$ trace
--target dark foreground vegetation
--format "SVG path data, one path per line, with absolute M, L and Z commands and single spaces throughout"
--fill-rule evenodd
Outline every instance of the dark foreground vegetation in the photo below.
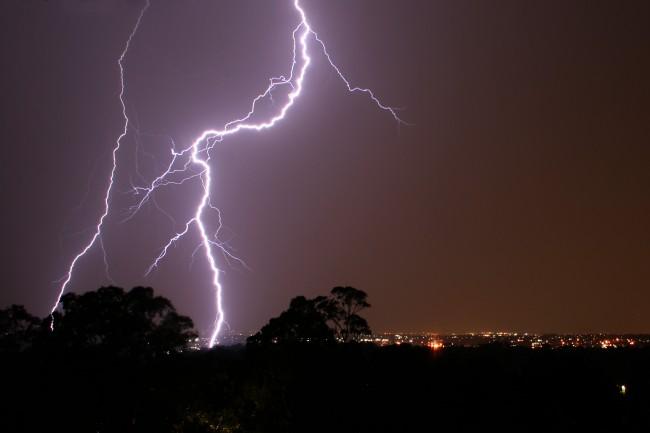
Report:
M 288 323 L 295 332 L 296 324 L 315 311 L 301 300 L 280 320 L 260 334 L 245 346 L 196 351 L 188 350 L 182 341 L 193 338 L 190 319 L 177 315 L 169 302 L 142 288 L 127 293 L 114 288 L 102 295 L 103 316 L 81 315 L 86 299 L 72 294 L 75 301 L 56 318 L 55 332 L 45 328 L 49 320 L 37 321 L 18 307 L 2 311 L 0 349 L 2 404 L 0 408 L 0 432 L 86 431 L 91 432 L 392 432 L 477 431 L 650 431 L 650 351 L 645 349 L 599 350 L 595 349 L 535 350 L 490 345 L 477 348 L 451 348 L 438 351 L 406 345 L 384 347 L 341 341 L 317 326 L 319 339 L 308 341 L 302 336 L 277 342 L 278 336 L 295 335 L 277 324 Z M 77 331 L 66 329 L 71 314 Z M 350 332 L 342 325 L 339 332 Z

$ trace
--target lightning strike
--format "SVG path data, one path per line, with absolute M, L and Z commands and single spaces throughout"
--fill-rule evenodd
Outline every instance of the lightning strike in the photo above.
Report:
M 145 186 L 133 186 L 133 193 L 139 197 L 137 204 L 130 209 L 130 214 L 124 221 L 131 219 L 153 196 L 156 191 L 165 186 L 183 184 L 199 178 L 202 189 L 201 197 L 192 217 L 184 225 L 184 229 L 172 236 L 144 274 L 149 274 L 158 267 L 170 248 L 195 227 L 201 239 L 199 247 L 203 249 L 212 275 L 211 283 L 214 289 L 216 315 L 208 345 L 214 347 L 225 321 L 222 296 L 223 288 L 220 281 L 221 272 L 215 258 L 215 249 L 221 252 L 227 261 L 231 258 L 246 267 L 244 262 L 232 254 L 224 243 L 219 240 L 219 232 L 222 227 L 221 216 L 217 208 L 211 204 L 212 171 L 209 163 L 211 150 L 226 137 L 244 131 L 262 131 L 271 128 L 284 119 L 301 94 L 307 73 L 312 61 L 309 48 L 309 41 L 315 42 L 330 65 L 350 93 L 364 93 L 380 109 L 386 111 L 400 124 L 406 123 L 398 116 L 396 109 L 382 103 L 370 89 L 353 86 L 334 62 L 324 42 L 312 28 L 299 0 L 292 0 L 293 6 L 300 20 L 291 34 L 293 44 L 291 64 L 288 76 L 271 77 L 265 90 L 253 99 L 249 110 L 244 116 L 228 122 L 220 129 L 209 129 L 204 131 L 187 147 L 179 151 L 173 146 L 171 150 L 171 158 L 166 170 Z M 147 0 L 118 60 L 121 86 L 120 99 L 124 121 L 124 126 L 113 150 L 113 165 L 105 198 L 104 212 L 99 219 L 94 235 L 90 241 L 72 261 L 52 312 L 56 309 L 61 297 L 70 281 L 76 264 L 101 237 L 102 224 L 109 212 L 109 199 L 114 179 L 117 163 L 116 155 L 129 129 L 129 122 L 124 101 L 124 74 L 123 61 L 144 15 L 151 3 Z M 274 105 L 273 92 L 282 88 L 287 88 L 286 100 L 272 116 L 265 120 L 252 122 L 258 103 L 267 99 Z M 218 216 L 218 229 L 212 236 L 207 230 L 204 219 L 208 210 L 216 211 Z
M 134 26 L 117 61 L 120 77 L 120 89 L 119 98 L 122 114 L 124 121 L 122 132 L 118 137 L 112 152 L 112 166 L 109 178 L 108 186 L 104 196 L 104 209 L 95 228 L 94 234 L 91 239 L 79 253 L 74 258 L 71 262 L 58 294 L 56 301 L 51 310 L 51 317 L 50 326 L 53 331 L 54 327 L 54 313 L 67 286 L 71 281 L 74 268 L 80 258 L 84 256 L 92 247 L 99 238 L 100 241 L 107 274 L 108 272 L 108 264 L 105 251 L 101 237 L 101 232 L 104 221 L 108 215 L 110 206 L 109 201 L 114 182 L 117 165 L 117 153 L 120 148 L 122 139 L 127 135 L 129 127 L 129 120 L 124 99 L 125 88 L 124 71 L 123 62 L 127 54 L 132 40 L 137 32 L 145 13 L 150 6 L 150 0 L 146 0 L 145 4 L 141 10 Z

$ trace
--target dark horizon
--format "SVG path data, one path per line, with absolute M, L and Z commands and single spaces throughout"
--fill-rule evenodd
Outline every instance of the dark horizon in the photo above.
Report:
M 480 330 L 546 333 L 650 333 L 650 169 L 650 58 L 648 54 L 650 3 L 579 0 L 543 2 L 413 1 L 399 4 L 391 1 L 302 0 L 313 26 L 328 45 L 329 52 L 353 84 L 370 88 L 412 126 L 401 126 L 362 95 L 350 95 L 320 55 L 316 55 L 302 95 L 284 121 L 272 130 L 228 138 L 213 153 L 211 163 L 215 173 L 214 195 L 223 217 L 222 237 L 251 270 L 222 261 L 226 319 L 233 329 L 255 332 L 299 293 L 311 297 L 342 284 L 366 290 L 372 307 L 366 316 L 373 330 L 456 333 Z M 112 148 L 121 128 L 117 59 L 138 15 L 143 1 L 7 0 L 0 5 L 3 69 L 0 82 L 3 152 L 0 162 L 4 239 L 2 258 L 4 279 L 0 305 L 23 304 L 35 315 L 46 316 L 57 296 L 57 280 L 88 239 L 101 210 Z M 295 14 L 289 2 L 152 2 L 125 60 L 127 110 L 133 123 L 118 155 L 117 183 L 103 239 L 113 279 L 120 287 L 152 286 L 193 320 L 202 336 L 209 333 L 215 313 L 204 255 L 191 256 L 199 241 L 195 233 L 184 239 L 149 277 L 142 276 L 171 234 L 180 230 L 198 193 L 195 184 L 164 191 L 156 197 L 163 214 L 151 203 L 132 221 L 121 223 L 133 199 L 128 190 L 153 178 L 169 160 L 169 139 L 184 145 L 200 131 L 240 116 L 270 77 L 287 73 Z M 96 245 L 75 271 L 69 291 L 78 293 L 108 285 L 100 250 Z

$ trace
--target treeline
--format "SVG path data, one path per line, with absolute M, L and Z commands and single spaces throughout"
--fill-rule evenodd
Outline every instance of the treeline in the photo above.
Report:
M 650 351 L 644 349 L 600 350 L 533 350 L 492 345 L 476 348 L 448 348 L 438 351 L 405 345 L 382 347 L 354 342 L 369 329 L 359 314 L 370 305 L 364 292 L 339 287 L 323 298 L 293 298 L 288 309 L 272 320 L 244 346 L 188 352 L 186 342 L 196 338 L 190 319 L 177 314 L 170 302 L 143 287 L 130 290 L 104 288 L 94 292 L 65 295 L 51 331 L 49 318 L 36 319 L 18 306 L 2 310 L 0 317 L 2 348 L 0 355 L 1 387 L 0 432 L 82 431 L 87 432 L 183 432 L 278 433 L 282 432 L 349 433 L 463 431 L 523 431 L 530 432 L 583 431 L 650 431 Z
M 59 309 L 47 317 L 40 319 L 28 313 L 23 306 L 13 305 L 0 311 L 0 352 L 20 352 L 32 350 L 48 350 L 74 352 L 99 352 L 106 355 L 135 357 L 144 356 L 154 357 L 179 352 L 196 346 L 195 341 L 197 337 L 192 320 L 188 316 L 179 315 L 170 300 L 156 295 L 151 287 L 136 287 L 127 292 L 122 288 L 110 286 L 82 294 L 68 293 L 61 298 Z M 333 288 L 328 296 L 321 296 L 311 299 L 299 296 L 292 299 L 288 309 L 269 321 L 259 332 L 248 339 L 249 344 L 276 344 L 299 343 L 323 344 L 337 342 L 351 342 L 371 332 L 368 323 L 359 313 L 370 306 L 365 292 L 349 286 Z
M 65 294 L 61 299 L 60 308 L 48 317 L 40 319 L 28 313 L 23 306 L 13 305 L 0 311 L 0 352 L 22 352 L 26 351 L 57 352 L 72 354 L 80 352 L 95 352 L 108 356 L 143 357 L 153 357 L 183 350 L 197 335 L 192 321 L 188 316 L 179 315 L 170 301 L 162 296 L 155 296 L 151 287 L 136 287 L 127 292 L 119 287 L 103 287 L 97 290 L 78 295 L 74 293 Z

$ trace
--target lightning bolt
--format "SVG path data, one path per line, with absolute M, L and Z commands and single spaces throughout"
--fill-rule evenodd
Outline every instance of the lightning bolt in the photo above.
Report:
M 124 60 L 128 52 L 132 40 L 136 34 L 141 23 L 145 13 L 150 6 L 150 0 L 146 0 L 144 5 L 139 14 L 135 24 L 126 42 L 117 62 L 119 70 L 120 80 L 120 88 L 119 99 L 124 122 L 122 131 L 116 140 L 112 153 L 112 166 L 106 191 L 104 197 L 104 209 L 98 221 L 93 235 L 91 239 L 79 253 L 73 259 L 62 282 L 56 301 L 51 310 L 51 317 L 50 326 L 53 331 L 54 327 L 54 318 L 53 314 L 57 307 L 63 294 L 71 280 L 74 269 L 77 263 L 93 246 L 99 240 L 100 245 L 103 253 L 105 267 L 108 275 L 108 264 L 106 254 L 101 236 L 101 230 L 110 208 L 110 196 L 113 188 L 116 170 L 117 170 L 117 153 L 121 146 L 122 139 L 127 135 L 129 127 L 129 120 L 124 99 L 125 88 L 124 69 Z
M 172 147 L 170 161 L 165 170 L 145 186 L 133 186 L 133 193 L 139 197 L 126 220 L 131 219 L 153 196 L 158 189 L 171 185 L 178 185 L 197 180 L 202 188 L 202 194 L 192 217 L 185 223 L 182 231 L 174 234 L 162 248 L 160 252 L 146 272 L 145 276 L 157 268 L 170 248 L 196 227 L 201 240 L 199 247 L 203 249 L 212 274 L 212 285 L 214 289 L 216 314 L 208 346 L 214 347 L 225 321 L 222 296 L 223 288 L 220 281 L 221 272 L 215 258 L 215 250 L 221 252 L 227 260 L 232 259 L 245 266 L 244 262 L 232 254 L 226 244 L 219 239 L 219 233 L 222 227 L 221 215 L 211 201 L 212 173 L 210 163 L 210 151 L 226 137 L 244 131 L 262 131 L 271 128 L 284 119 L 302 92 L 306 76 L 312 61 L 309 48 L 311 41 L 318 46 L 329 64 L 351 93 L 364 93 L 378 108 L 387 112 L 400 124 L 405 123 L 398 115 L 395 109 L 382 103 L 370 89 L 353 86 L 333 60 L 323 41 L 313 29 L 299 0 L 291 0 L 299 19 L 291 34 L 293 45 L 289 74 L 270 78 L 265 90 L 253 99 L 249 111 L 241 117 L 228 122 L 222 128 L 205 130 L 188 146 L 179 151 Z M 54 312 L 70 280 L 77 263 L 99 239 L 101 247 L 101 230 L 104 221 L 109 212 L 109 200 L 117 164 L 116 155 L 120 148 L 121 141 L 128 132 L 129 122 L 123 97 L 125 88 L 123 61 L 144 15 L 151 3 L 147 0 L 118 60 L 121 86 L 120 99 L 124 121 L 124 126 L 113 150 L 113 165 L 104 202 L 104 212 L 99 219 L 94 235 L 90 241 L 71 262 L 52 311 Z M 287 90 L 285 102 L 267 120 L 253 121 L 258 104 L 267 100 L 273 102 L 273 91 Z M 209 210 L 218 214 L 218 228 L 215 234 L 208 233 L 204 219 Z

